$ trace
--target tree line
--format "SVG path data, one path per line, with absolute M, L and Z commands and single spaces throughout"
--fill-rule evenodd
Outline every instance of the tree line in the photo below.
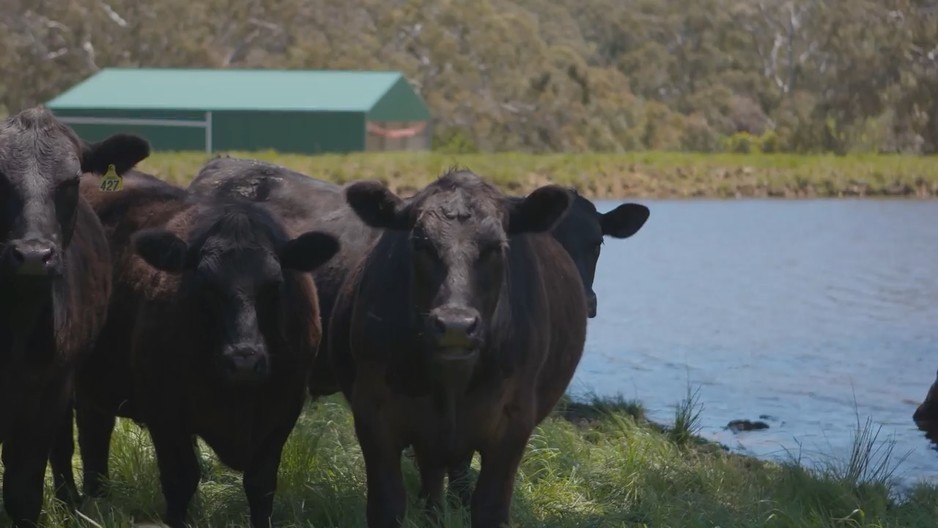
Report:
M 890 152 L 925 154 L 938 152 L 938 0 L 547 0 L 159 0 L 4 0 L 11 6 L 0 11 L 0 114 L 46 101 L 105 66 L 351 69 L 401 70 L 432 108 L 434 147 L 445 151 L 612 152 L 634 150 L 813 152 Z

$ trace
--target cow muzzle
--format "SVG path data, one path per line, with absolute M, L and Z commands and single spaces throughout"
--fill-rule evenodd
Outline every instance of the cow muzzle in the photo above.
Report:
M 936 420 L 938 412 L 930 402 L 925 402 L 918 407 L 913 415 L 913 420 L 919 429 L 925 431 L 935 430 L 937 425 Z
M 476 310 L 469 308 L 446 306 L 432 310 L 429 315 L 427 334 L 431 345 L 434 350 L 433 355 L 434 359 L 440 361 L 467 360 L 475 359 L 478 355 L 482 342 L 482 325 L 480 316 Z
M 251 384 L 265 381 L 269 375 L 269 362 L 267 354 L 255 346 L 234 346 L 224 352 L 222 358 L 222 365 L 223 373 L 230 382 Z
M 59 258 L 59 252 L 55 244 L 49 241 L 40 239 L 11 240 L 0 255 L 0 266 L 10 274 L 20 276 L 28 276 L 47 277 L 59 274 L 58 262 Z

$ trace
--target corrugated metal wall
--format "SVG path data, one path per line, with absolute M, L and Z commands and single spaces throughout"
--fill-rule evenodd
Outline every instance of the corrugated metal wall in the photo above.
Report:
M 365 126 L 365 113 L 313 113 L 247 112 L 214 112 L 213 117 L 214 150 L 260 150 L 271 149 L 287 153 L 301 153 L 350 152 L 364 150 L 365 146 L 364 130 Z
M 213 151 L 239 150 L 252 151 L 272 149 L 280 152 L 309 154 L 333 152 L 343 153 L 365 150 L 365 114 L 350 112 L 319 113 L 309 112 L 275 112 L 230 111 L 211 113 L 211 147 Z M 65 120 L 84 140 L 97 141 L 119 132 L 139 134 L 149 140 L 154 150 L 175 151 L 183 150 L 206 151 L 206 112 L 183 112 L 115 110 L 57 110 L 56 114 Z M 99 123 L 69 122 L 76 118 L 80 120 L 113 120 L 113 123 Z M 140 121 L 170 121 L 161 125 L 133 123 Z
M 98 141 L 116 133 L 132 133 L 140 135 L 149 140 L 154 150 L 186 150 L 205 151 L 206 131 L 202 123 L 205 119 L 205 112 L 163 111 L 145 111 L 94 109 L 67 110 L 55 110 L 56 114 L 72 127 L 79 136 L 88 141 Z M 194 126 L 174 126 L 120 123 L 124 120 L 151 120 L 177 122 L 189 122 Z M 114 124 L 89 124 L 68 122 L 72 117 L 115 120 Z

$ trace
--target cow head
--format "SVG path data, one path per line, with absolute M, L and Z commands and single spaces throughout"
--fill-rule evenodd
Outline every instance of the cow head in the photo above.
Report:
M 552 234 L 563 246 L 572 258 L 581 277 L 587 298 L 589 317 L 595 317 L 597 309 L 597 297 L 592 287 L 595 275 L 595 270 L 600 255 L 604 235 L 622 239 L 630 237 L 639 231 L 649 217 L 649 209 L 641 204 L 625 203 L 606 213 L 599 213 L 591 202 L 577 194 L 569 212 L 554 229 Z
M 346 191 L 347 202 L 360 218 L 371 227 L 407 232 L 407 252 L 410 256 L 413 302 L 420 321 L 422 334 L 434 362 L 475 361 L 483 345 L 505 281 L 505 270 L 509 238 L 514 235 L 549 231 L 566 212 L 572 200 L 571 192 L 557 186 L 540 187 L 522 200 L 510 200 L 473 173 L 466 171 L 450 171 L 405 203 L 379 182 L 360 182 L 350 185 Z
M 923 403 L 920 404 L 913 415 L 913 419 L 919 429 L 926 432 L 932 440 L 938 442 L 938 375 L 936 375 L 936 380 L 930 388 Z
M 198 305 L 202 324 L 212 343 L 211 349 L 222 377 L 233 383 L 256 383 L 265 381 L 270 374 L 270 343 L 280 337 L 289 306 L 283 300 L 295 293 L 296 284 L 285 280 L 290 271 L 309 272 L 329 260 L 339 249 L 335 237 L 317 232 L 309 232 L 289 241 L 283 230 L 265 211 L 244 204 L 221 207 L 215 206 L 200 214 L 186 241 L 170 231 L 159 229 L 139 231 L 134 237 L 134 249 L 141 258 L 156 269 L 173 274 L 181 274 L 186 293 Z
M 0 275 L 55 277 L 62 273 L 62 256 L 72 236 L 79 199 L 79 179 L 82 173 L 91 172 L 104 174 L 111 163 L 120 175 L 149 155 L 149 144 L 137 136 L 118 134 L 98 143 L 88 144 L 80 140 L 71 129 L 59 121 L 46 109 L 40 107 L 26 110 L 0 123 Z

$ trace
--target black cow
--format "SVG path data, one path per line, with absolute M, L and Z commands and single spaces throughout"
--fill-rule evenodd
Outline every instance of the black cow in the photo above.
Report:
M 44 107 L 24 111 L 0 123 L 0 366 L 0 439 L 3 443 L 3 494 L 5 508 L 16 526 L 31 526 L 39 521 L 45 469 L 58 429 L 71 428 L 71 396 L 75 369 L 82 361 L 105 320 L 110 288 L 110 258 L 101 225 L 86 202 L 79 196 L 79 182 L 84 172 L 105 173 L 111 164 L 121 174 L 149 155 L 148 142 L 135 136 L 117 135 L 96 144 L 86 144 Z M 57 495 L 64 500 L 76 496 L 74 481 L 69 482 L 71 459 L 52 459 Z M 71 443 L 71 437 L 61 437 L 62 442 Z
M 604 236 L 622 239 L 630 237 L 639 231 L 649 217 L 649 209 L 641 204 L 625 203 L 606 213 L 598 213 L 594 203 L 574 192 L 575 198 L 569 211 L 551 232 L 554 238 L 564 246 L 576 265 L 586 293 L 590 319 L 595 317 L 597 312 L 597 297 L 592 287 L 594 281 L 595 271 L 600 254 Z
M 119 192 L 100 192 L 100 182 L 93 179 L 82 179 L 81 195 L 91 206 L 103 225 L 113 262 L 112 290 L 107 321 L 92 352 L 77 372 L 75 398 L 79 443 L 83 467 L 83 490 L 88 496 L 97 497 L 103 494 L 102 482 L 107 477 L 109 447 L 116 416 L 139 419 L 133 396 L 134 386 L 131 367 L 131 352 L 138 313 L 145 298 L 141 293 L 142 285 L 134 278 L 144 276 L 151 269 L 134 254 L 131 238 L 133 234 L 142 229 L 162 226 L 175 215 L 189 206 L 186 191 L 140 171 L 131 171 L 123 176 L 123 190 Z M 73 447 L 66 445 L 67 450 L 55 453 L 54 458 L 71 459 Z M 66 436 L 71 439 L 72 433 L 70 429 Z
M 577 269 L 564 249 L 548 233 L 571 207 L 572 192 L 556 186 L 541 187 L 522 200 L 511 200 L 471 172 L 454 169 L 404 202 L 379 183 L 359 182 L 346 188 L 347 201 L 366 224 L 385 231 L 342 287 L 330 323 L 332 360 L 344 392 L 351 404 L 357 434 L 366 463 L 368 525 L 373 528 L 399 526 L 406 504 L 399 457 L 406 446 L 413 445 L 429 503 L 438 505 L 442 496 L 442 476 L 447 467 L 478 451 L 482 456 L 482 470 L 472 498 L 472 526 L 493 527 L 507 522 L 515 475 L 531 431 L 563 395 L 581 356 L 586 332 L 587 308 Z
M 146 425 L 154 443 L 166 507 L 165 521 L 173 527 L 184 526 L 187 508 L 199 481 L 199 468 L 192 438 L 200 435 L 226 465 L 244 473 L 244 486 L 250 508 L 252 526 L 269 526 L 281 450 L 299 415 L 306 396 L 306 380 L 318 347 L 320 327 L 315 286 L 307 272 L 330 258 L 339 249 L 335 237 L 315 232 L 295 236 L 275 217 L 252 203 L 189 197 L 187 192 L 141 174 L 125 180 L 123 192 L 106 194 L 87 187 L 96 211 L 107 228 L 115 263 L 115 293 L 110 318 L 90 362 L 100 368 L 84 370 L 77 395 L 79 436 L 86 473 L 86 492 L 98 495 L 107 469 L 108 441 L 116 415 L 128 416 Z
M 934 442 L 938 444 L 938 375 L 936 375 L 936 380 L 931 386 L 923 402 L 917 408 L 913 415 L 913 419 L 919 429 L 925 432 L 927 437 Z

